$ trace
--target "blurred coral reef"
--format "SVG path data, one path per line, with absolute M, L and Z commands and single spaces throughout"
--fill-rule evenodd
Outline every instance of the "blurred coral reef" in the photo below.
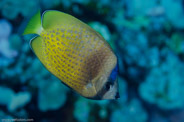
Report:
M 184 122 L 184 114 L 184 0 L 38 0 L 0 0 L 0 119 L 31 118 L 35 121 L 45 122 L 54 121 L 64 121 L 69 122 L 73 121 L 86 122 L 90 121 L 111 122 Z M 29 40 L 35 35 L 30 35 L 22 36 L 22 33 L 27 23 L 39 8 L 42 12 L 48 10 L 57 10 L 71 14 L 89 25 L 102 35 L 108 42 L 118 57 L 119 63 L 119 79 L 120 99 L 107 101 L 107 100 L 98 101 L 96 100 L 89 100 L 78 95 L 64 85 L 55 77 L 49 73 L 35 56 L 31 50 L 29 44 Z

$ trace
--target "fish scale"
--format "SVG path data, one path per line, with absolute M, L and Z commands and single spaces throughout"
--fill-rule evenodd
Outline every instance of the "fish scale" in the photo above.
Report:
M 61 77 L 59 76 L 60 79 L 64 79 L 62 80 L 70 83 L 69 85 L 71 88 L 74 84 L 78 86 L 79 81 L 76 80 L 84 81 L 85 84 L 87 79 L 88 81 L 89 76 L 86 74 L 89 74 L 87 70 L 83 68 L 81 71 L 81 68 L 77 66 L 82 64 L 80 63 L 82 62 L 72 59 L 77 56 L 75 54 L 85 55 L 84 59 L 82 56 L 78 57 L 79 60 L 85 60 L 86 56 L 87 53 L 79 53 L 82 52 L 89 51 L 90 48 L 87 46 L 84 47 L 84 40 L 86 41 L 89 37 L 86 32 L 85 34 L 81 33 L 85 31 L 86 30 L 81 31 L 80 33 L 73 29 L 75 33 L 69 29 L 65 29 L 65 32 L 62 32 L 61 34 L 66 36 L 62 37 L 58 34 L 56 33 L 60 33 L 59 29 L 55 29 L 48 32 L 43 32 L 43 35 L 41 32 L 41 36 L 46 37 L 44 42 L 47 42 L 46 47 L 43 47 L 46 49 L 51 48 L 49 49 L 55 48 L 57 53 L 54 54 L 57 55 L 62 55 L 63 57 L 63 61 L 61 61 L 66 63 L 62 66 L 60 67 L 64 68 L 67 67 L 67 68 L 64 73 L 63 70 L 60 68 L 57 69 L 59 70 L 53 69 L 53 72 L 55 72 L 55 75 L 58 76 L 58 74 L 63 74 L 61 75 L 65 77 Z M 49 37 L 51 37 L 51 32 L 55 32 L 53 34 L 52 40 L 54 40 L 54 38 L 58 38 L 58 41 L 63 42 L 63 44 L 59 43 L 56 41 L 53 43 Z M 93 66 L 93 62 L 96 62 L 98 67 L 100 64 L 95 60 L 99 60 L 97 56 L 96 58 L 92 59 L 94 60 L 88 63 L 90 63 L 89 65 Z M 77 70 L 76 74 L 71 73 L 70 70 L 72 66 L 75 67 L 76 72 Z M 76 78 L 75 82 L 69 82 L 68 80 L 74 79 L 74 77 Z M 78 54 L 77 51 L 75 48 L 72 47 L 78 47 L 79 51 L 80 50 Z M 62 49 L 64 50 L 62 52 L 58 50 L 58 47 Z M 71 42 L 71 40 L 74 44 L 75 45 L 70 45 L 69 42 Z M 78 37 L 82 36 L 82 38 L 81 39 L 77 39 L 76 36 Z M 55 61 L 58 62 L 59 58 L 55 58 Z M 73 61 L 71 62 L 76 62 L 74 63 L 68 62 L 69 60 L 69 59 Z M 100 45 L 100 43 L 96 43 L 94 44 L 96 45 Z M 73 41 L 74 36 L 77 40 Z M 92 67 L 92 70 L 95 70 L 95 67 Z M 68 41 L 68 37 L 72 38 Z M 48 57 L 46 56 L 44 57 L 48 59 L 50 57 Z M 50 58 L 49 61 L 54 59 Z M 91 43 L 92 40 L 88 42 L 89 43 Z M 52 43 L 52 44 L 50 47 L 49 45 Z M 75 52 L 76 53 L 71 53 L 71 52 Z M 66 56 L 66 55 L 70 55 L 71 56 Z M 71 75 L 66 75 L 66 74 L 70 74 Z M 70 27 L 66 27 L 64 28 L 68 28 Z M 44 51 L 43 54 L 45 54 Z M 78 63 L 78 65 L 75 64 Z M 70 64 L 70 66 L 67 65 Z M 51 67 L 54 68 L 54 66 Z M 66 49 L 71 49 L 69 50 Z M 97 42 L 97 38 L 96 41 Z M 52 55 L 54 55 L 53 53 Z M 44 58 L 43 60 L 45 60 Z M 69 57 L 71 58 L 68 58 Z M 70 78 L 67 78 L 68 77 Z

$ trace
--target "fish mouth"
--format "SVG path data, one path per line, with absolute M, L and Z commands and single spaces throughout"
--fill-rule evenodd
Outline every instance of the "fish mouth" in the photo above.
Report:
M 119 99 L 120 97 L 119 92 L 116 92 L 115 99 Z

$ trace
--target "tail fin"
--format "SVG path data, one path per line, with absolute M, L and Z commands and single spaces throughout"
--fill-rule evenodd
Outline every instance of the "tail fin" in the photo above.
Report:
M 31 19 L 28 24 L 24 31 L 23 35 L 30 34 L 40 34 L 43 28 L 42 29 L 41 18 L 40 9 Z

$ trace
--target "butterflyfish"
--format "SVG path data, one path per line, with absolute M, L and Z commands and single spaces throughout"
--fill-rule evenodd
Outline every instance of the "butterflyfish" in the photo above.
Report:
M 94 30 L 89 26 L 83 22 L 76 18 L 68 14 L 58 11 L 50 10 L 44 12 L 41 17 L 40 11 L 35 14 L 30 20 L 27 25 L 24 31 L 23 35 L 28 34 L 38 34 L 30 42 L 30 46 L 33 51 L 38 58 L 48 71 L 49 71 L 66 85 L 70 88 L 84 97 L 91 99 L 99 100 L 106 99 L 115 99 L 119 98 L 118 85 L 118 79 L 117 81 L 118 73 L 118 65 L 117 58 L 110 46 L 99 33 Z

